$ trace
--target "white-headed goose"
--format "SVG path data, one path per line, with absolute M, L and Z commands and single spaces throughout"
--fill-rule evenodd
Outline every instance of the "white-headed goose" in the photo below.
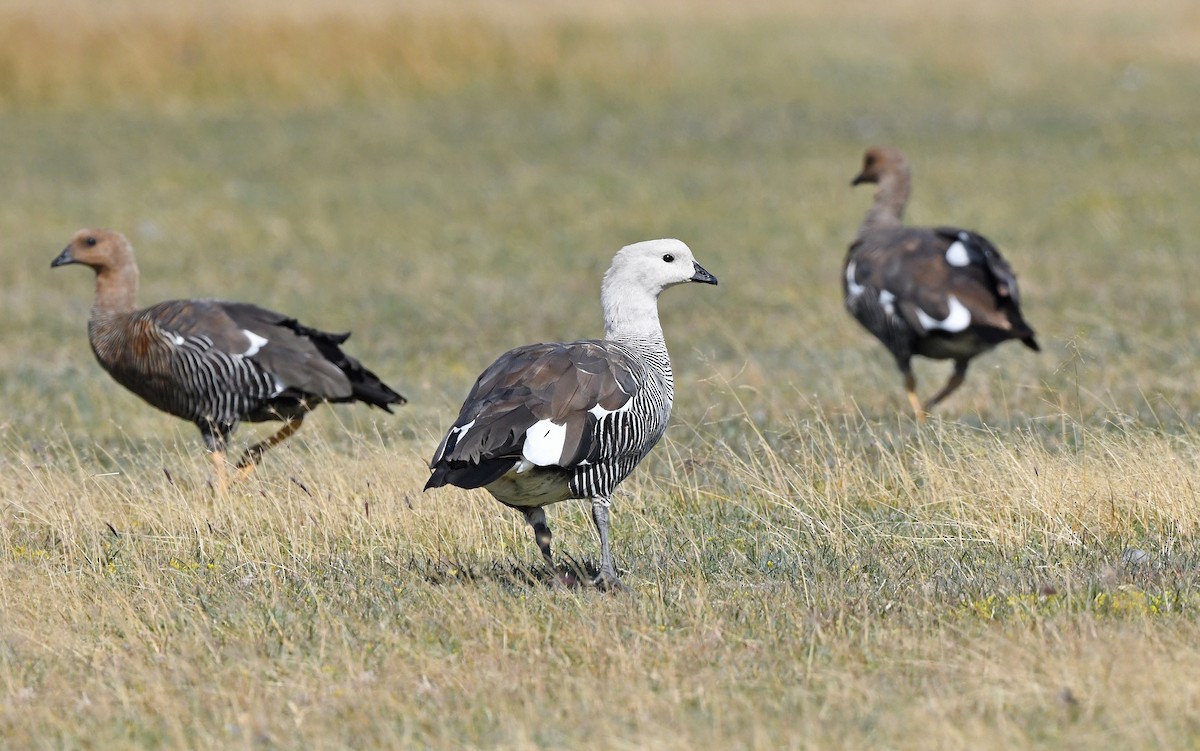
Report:
M 672 370 L 658 315 L 657 297 L 665 288 L 689 282 L 716 284 L 718 280 L 696 263 L 688 246 L 675 239 L 661 239 L 629 245 L 617 253 L 603 280 L 601 295 L 605 324 L 605 339 L 528 345 L 506 352 L 482 373 L 464 401 L 460 414 L 433 455 L 427 489 L 449 484 L 464 488 L 486 488 L 496 499 L 523 512 L 547 563 L 553 568 L 551 537 L 543 506 L 569 499 L 590 499 L 601 546 L 600 570 L 594 584 L 605 589 L 619 585 L 609 546 L 609 509 L 612 492 L 656 444 L 666 430 L 674 393 Z

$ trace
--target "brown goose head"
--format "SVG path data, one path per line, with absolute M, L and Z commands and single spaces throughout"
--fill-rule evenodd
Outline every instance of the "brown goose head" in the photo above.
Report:
M 86 265 L 97 273 L 95 309 L 111 312 L 126 312 L 134 310 L 138 283 L 138 270 L 131 245 L 121 233 L 105 229 L 83 229 L 76 232 L 62 252 L 52 261 L 51 268 L 72 264 Z
M 896 148 L 888 146 L 877 146 L 869 149 L 864 153 L 862 170 L 853 180 L 851 184 L 856 185 L 867 183 L 873 183 L 877 184 L 883 181 L 885 177 L 892 175 L 908 175 L 909 167 L 904 155 Z
M 81 264 L 93 268 L 98 274 L 107 270 L 121 268 L 134 263 L 133 252 L 128 240 L 120 233 L 105 229 L 81 229 L 72 237 L 70 242 L 51 264 L 52 268 L 70 264 Z

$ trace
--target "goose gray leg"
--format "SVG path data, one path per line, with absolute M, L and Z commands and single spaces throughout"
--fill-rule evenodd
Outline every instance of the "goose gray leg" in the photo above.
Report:
M 936 405 L 943 400 L 961 386 L 964 381 L 969 362 L 968 360 L 956 360 L 953 374 L 942 389 L 930 399 L 925 406 L 925 410 L 929 411 Z
M 621 584 L 614 567 L 609 542 L 609 509 L 611 502 L 609 498 L 603 497 L 594 497 L 592 501 L 592 515 L 600 538 L 601 548 L 600 572 L 593 582 L 597 588 L 604 590 L 613 590 L 621 588 Z
M 551 552 L 551 545 L 552 535 L 546 520 L 546 516 L 542 507 L 522 508 L 525 519 L 533 529 L 534 536 L 547 564 L 553 572 L 554 564 Z

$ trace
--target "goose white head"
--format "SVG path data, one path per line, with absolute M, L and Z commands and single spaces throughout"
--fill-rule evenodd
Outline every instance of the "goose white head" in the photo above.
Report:
M 682 283 L 695 282 L 716 285 L 718 280 L 696 261 L 689 247 L 678 239 L 659 239 L 636 243 L 622 248 L 616 255 L 603 280 L 601 298 L 604 313 L 607 338 L 635 338 L 655 335 L 661 339 L 661 329 L 658 322 L 657 297 L 665 289 Z

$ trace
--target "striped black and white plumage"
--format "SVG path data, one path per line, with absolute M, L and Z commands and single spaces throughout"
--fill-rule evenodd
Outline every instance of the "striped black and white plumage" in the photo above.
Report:
M 525 513 L 543 555 L 552 567 L 551 536 L 542 506 L 569 499 L 590 499 L 601 544 L 601 563 L 596 585 L 609 588 L 618 584 L 608 541 L 608 509 L 613 491 L 656 444 L 666 429 L 674 395 L 673 373 L 658 316 L 657 298 L 664 288 L 687 282 L 717 283 L 716 279 L 695 262 L 689 247 L 674 239 L 641 242 L 621 249 L 604 278 L 601 297 L 605 318 L 605 339 L 528 345 L 506 352 L 482 373 L 466 398 L 459 416 L 434 453 L 427 489 L 449 484 L 465 488 L 486 488 L 496 499 Z
M 1016 338 L 1035 351 L 1039 350 L 1034 332 L 1021 316 L 1018 284 L 1012 269 L 992 243 L 977 233 L 953 227 L 922 228 L 904 226 L 901 219 L 911 191 L 910 169 L 904 156 L 892 147 L 875 147 L 866 152 L 862 171 L 851 184 L 876 183 L 880 186 L 847 254 L 841 279 L 847 308 L 858 321 L 888 347 L 904 377 L 907 396 L 918 420 L 963 383 L 970 359 L 1005 341 Z M 954 361 L 954 371 L 947 384 L 923 406 L 918 397 L 910 360 L 914 355 Z
M 250 304 L 203 300 L 175 300 L 137 309 L 138 270 L 131 246 L 123 235 L 107 230 L 79 230 L 51 267 L 75 263 L 87 265 L 96 271 L 96 295 L 88 325 L 89 339 L 97 360 L 115 380 L 157 408 L 196 424 L 215 460 L 223 483 L 223 454 L 229 437 L 240 422 L 283 421 L 286 425 L 272 437 L 247 449 L 237 466 L 250 468 L 264 451 L 296 432 L 306 413 L 323 402 L 363 402 L 388 410 L 406 400 L 339 348 L 350 334 L 331 334 L 304 326 L 294 319 Z

